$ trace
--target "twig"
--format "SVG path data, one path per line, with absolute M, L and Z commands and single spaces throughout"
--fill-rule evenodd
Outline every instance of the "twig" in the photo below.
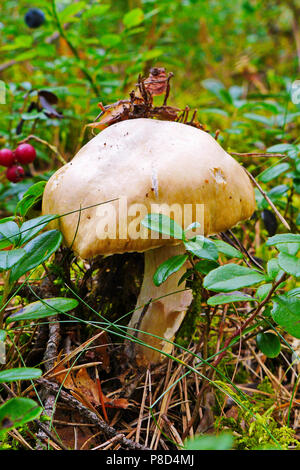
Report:
M 60 390 L 60 386 L 49 381 L 43 378 L 39 378 L 35 382 L 47 387 L 51 392 L 55 394 L 59 394 L 60 399 L 76 410 L 90 422 L 96 425 L 106 434 L 110 437 L 114 437 L 118 434 L 117 430 L 110 426 L 98 417 L 95 413 L 88 409 L 81 403 L 75 398 L 64 391 Z M 121 444 L 128 448 L 132 450 L 150 450 L 150 449 L 127 438 L 126 438 L 123 433 L 120 439 Z
M 286 157 L 286 155 L 285 154 L 275 153 L 246 153 L 230 152 L 231 155 L 239 156 L 244 157 L 252 156 L 255 157 Z
M 67 163 L 66 161 L 56 147 L 50 144 L 46 141 L 32 134 L 31 134 L 24 139 L 18 142 L 18 144 L 26 143 L 27 142 L 31 139 L 36 141 L 46 146 L 54 153 L 55 153 L 59 161 L 64 165 Z
M 240 328 L 237 328 L 235 332 L 225 341 L 222 352 L 220 353 L 213 363 L 213 367 L 215 368 L 226 354 L 227 353 L 227 349 L 232 341 L 244 331 L 247 327 L 256 317 L 264 306 L 270 299 L 274 292 L 281 283 L 286 279 L 287 275 L 286 273 L 283 273 L 279 280 L 273 285 L 267 296 L 258 306 L 254 311 L 252 315 L 248 318 Z
M 277 216 L 283 224 L 288 230 L 292 230 L 291 229 L 289 225 L 282 215 L 280 213 L 271 200 L 252 175 L 247 169 L 243 167 L 245 171 L 251 180 L 254 184 L 259 190 L 269 204 L 272 208 Z
M 53 16 L 57 26 L 59 33 L 64 40 L 66 41 L 74 56 L 75 56 L 79 63 L 80 63 L 81 59 L 77 50 L 73 45 L 66 34 L 64 28 L 61 23 L 57 12 L 55 0 L 52 0 L 52 6 Z M 92 75 L 82 66 L 78 64 L 79 69 L 82 71 L 86 78 L 89 82 L 96 96 L 99 96 L 99 92 L 98 88 L 94 82 Z
M 52 369 L 54 365 L 58 350 L 60 339 L 60 325 L 55 316 L 53 319 L 54 321 L 49 324 L 49 337 L 46 349 L 43 360 L 44 360 L 46 370 L 48 371 Z M 43 390 L 44 412 L 42 413 L 50 417 L 54 414 L 55 408 L 55 396 L 49 390 L 46 386 Z M 41 430 L 36 436 L 43 441 L 46 437 L 47 433 L 45 434 L 44 430 Z M 47 422 L 47 427 L 50 431 L 51 422 Z M 37 449 L 41 450 L 42 448 L 39 444 Z

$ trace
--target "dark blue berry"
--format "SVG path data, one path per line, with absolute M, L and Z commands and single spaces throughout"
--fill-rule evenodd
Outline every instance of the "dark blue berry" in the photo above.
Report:
M 31 28 L 37 28 L 42 25 L 45 21 L 45 16 L 43 12 L 39 9 L 35 8 L 30 8 L 25 15 L 24 19 L 26 24 Z

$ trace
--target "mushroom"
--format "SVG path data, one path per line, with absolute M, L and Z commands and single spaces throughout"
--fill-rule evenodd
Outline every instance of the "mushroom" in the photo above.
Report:
M 207 133 L 189 125 L 174 122 L 140 118 L 119 122 L 108 127 L 87 143 L 71 161 L 57 171 L 49 180 L 44 191 L 43 214 L 69 214 L 55 221 L 66 242 L 82 259 L 88 259 L 96 255 L 109 255 L 128 252 L 144 252 L 145 260 L 144 277 L 136 309 L 129 324 L 128 333 L 134 335 L 134 329 L 138 330 L 136 336 L 151 348 L 137 344 L 135 350 L 138 358 L 154 363 L 165 357 L 152 347 L 168 354 L 172 348 L 172 341 L 192 300 L 191 290 L 185 289 L 184 281 L 178 288 L 178 282 L 187 268 L 186 264 L 157 288 L 153 282 L 153 275 L 160 264 L 171 257 L 185 252 L 183 244 L 177 239 L 164 237 L 145 228 L 140 222 L 147 214 L 174 208 L 176 217 L 188 207 L 194 211 L 191 222 L 200 221 L 200 233 L 209 236 L 226 230 L 251 216 L 255 208 L 254 189 L 246 173 L 236 160 L 226 153 L 213 137 Z M 182 222 L 175 219 L 185 230 L 188 224 L 183 216 Z M 195 208 L 200 207 L 200 220 L 195 218 Z

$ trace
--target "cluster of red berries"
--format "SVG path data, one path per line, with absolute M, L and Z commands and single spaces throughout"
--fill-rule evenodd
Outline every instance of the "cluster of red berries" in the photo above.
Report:
M 25 143 L 21 144 L 13 151 L 7 148 L 1 149 L 0 152 L 0 165 L 7 167 L 6 178 L 10 181 L 14 183 L 21 181 L 25 175 L 24 167 L 23 169 L 22 164 L 28 164 L 33 162 L 36 157 L 36 152 L 34 147 L 29 144 Z

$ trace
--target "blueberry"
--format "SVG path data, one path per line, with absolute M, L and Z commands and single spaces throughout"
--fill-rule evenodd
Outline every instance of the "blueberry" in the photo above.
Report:
M 43 12 L 39 9 L 35 8 L 30 8 L 25 15 L 24 19 L 26 24 L 31 28 L 37 28 L 42 25 L 45 21 L 45 16 Z

